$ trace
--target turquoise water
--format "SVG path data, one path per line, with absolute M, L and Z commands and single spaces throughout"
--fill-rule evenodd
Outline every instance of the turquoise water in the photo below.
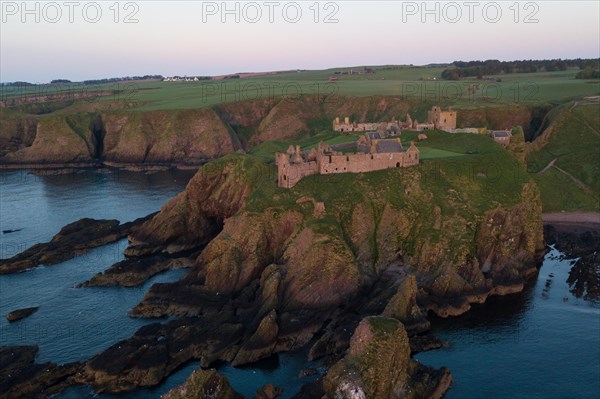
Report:
M 577 298 L 570 293 L 566 279 L 574 261 L 561 259 L 559 251 L 551 251 L 546 257 L 538 278 L 521 293 L 502 298 L 491 298 L 487 304 L 476 307 L 464 316 L 446 320 L 433 320 L 434 334 L 449 342 L 448 348 L 416 355 L 419 361 L 434 367 L 449 366 L 454 376 L 456 385 L 446 395 L 450 398 L 598 398 L 600 390 L 600 306 L 596 303 Z M 128 318 L 128 311 L 139 302 L 150 285 L 156 282 L 176 281 L 186 270 L 175 270 L 156 276 L 139 288 L 73 288 L 121 259 L 127 240 L 122 240 L 55 266 L 41 267 L 19 274 L 0 277 L 0 345 L 40 345 L 37 362 L 51 361 L 61 363 L 86 359 L 118 341 L 129 337 L 141 326 L 152 321 Z M 184 188 L 192 172 L 161 172 L 153 174 L 118 172 L 107 174 L 87 170 L 75 175 L 36 177 L 21 171 L 0 171 L 0 230 L 23 229 L 17 232 L 0 236 L 0 257 L 9 257 L 35 243 L 49 240 L 61 227 L 82 217 L 115 218 L 125 222 L 155 211 Z M 250 398 L 258 387 L 269 381 L 285 389 L 284 399 L 293 396 L 307 380 L 298 378 L 301 370 L 315 365 L 306 363 L 304 353 L 280 355 L 249 368 L 233 368 L 228 365 L 219 366 L 219 371 L 228 376 L 233 387 Z M 116 396 L 94 394 L 90 387 L 72 387 L 58 397 L 70 399 L 92 397 L 133 399 L 154 398 L 184 381 L 199 364 L 193 361 L 173 374 L 159 387 Z M 9 310 L 40 305 L 39 311 L 26 319 L 9 324 L 4 316 Z

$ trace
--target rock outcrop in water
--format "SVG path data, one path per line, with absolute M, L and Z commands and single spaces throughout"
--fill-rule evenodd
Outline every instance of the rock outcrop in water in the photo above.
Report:
M 133 229 L 154 215 L 149 215 L 131 222 L 120 224 L 118 220 L 98 220 L 85 218 L 65 226 L 54 236 L 50 242 L 37 244 L 9 259 L 0 259 L 0 274 L 7 274 L 19 272 L 41 265 L 53 265 L 87 253 L 92 249 L 122 239 L 131 233 Z
M 548 224 L 544 226 L 544 231 L 547 243 L 553 245 L 569 258 L 577 260 L 570 270 L 567 282 L 570 286 L 570 290 L 573 295 L 578 298 L 583 298 L 589 301 L 596 302 L 600 301 L 600 224 L 585 224 L 579 225 L 554 223 L 556 224 Z
M 57 365 L 53 363 L 34 364 L 35 356 L 38 350 L 38 346 L 6 346 L 0 348 L 0 397 L 8 399 L 37 398 L 49 396 L 60 392 L 73 383 L 72 377 L 78 372 L 80 367 L 80 363 L 71 363 L 63 365 Z
M 12 322 L 20 320 L 29 316 L 36 312 L 39 308 L 40 307 L 27 307 L 29 308 L 25 308 L 12 311 L 8 313 L 6 317 L 9 322 Z
M 329 369 L 323 383 L 325 393 L 327 398 L 350 398 L 355 399 L 378 398 L 439 398 L 448 388 L 452 381 L 448 369 L 434 370 L 420 364 L 410 358 L 410 349 L 407 335 L 401 323 L 395 319 L 383 317 L 369 317 L 362 320 L 352 335 L 348 352 L 344 357 Z
M 193 265 L 194 257 L 172 257 L 157 255 L 159 256 L 151 256 L 135 258 L 130 258 L 116 263 L 106 270 L 93 276 L 91 279 L 79 285 L 80 287 L 99 286 L 115 286 L 132 287 L 140 285 L 155 275 L 168 270 L 183 268 L 188 268 Z
M 235 392 L 231 387 L 226 377 L 220 376 L 214 369 L 206 370 L 199 369 L 193 372 L 183 385 L 175 388 L 160 397 L 163 399 L 193 399 L 200 398 L 223 399 L 243 399 L 243 396 Z

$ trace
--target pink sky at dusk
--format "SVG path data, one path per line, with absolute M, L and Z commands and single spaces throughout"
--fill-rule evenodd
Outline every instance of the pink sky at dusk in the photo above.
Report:
M 20 2 L 3 2 L 0 32 L 0 80 L 4 82 L 19 80 L 43 82 L 58 78 L 77 80 L 144 74 L 181 75 L 216 75 L 236 72 L 293 69 L 318 69 L 343 66 L 364 65 L 448 63 L 457 60 L 499 59 L 596 58 L 600 56 L 600 6 L 598 1 L 560 2 L 556 1 L 524 2 L 477 2 L 469 7 L 466 2 L 337 1 L 333 2 L 227 2 L 224 11 L 223 2 L 161 1 L 122 2 L 115 8 L 112 2 L 78 2 L 79 6 L 69 10 L 63 3 L 28 2 L 25 10 Z

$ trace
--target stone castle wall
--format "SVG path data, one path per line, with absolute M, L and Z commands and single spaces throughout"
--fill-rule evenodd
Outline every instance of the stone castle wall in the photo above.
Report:
M 278 179 L 278 186 L 287 188 L 291 188 L 303 178 L 318 173 L 318 166 L 317 161 L 313 161 L 293 163 L 289 163 L 289 155 L 287 154 L 277 153 Z
M 415 165 L 419 163 L 419 156 L 418 152 L 408 151 L 410 152 L 392 153 L 358 154 L 336 155 L 323 155 L 320 160 L 319 165 L 319 174 L 348 173 L 361 173 L 397 167 L 406 167 Z
M 433 124 L 435 128 L 440 130 L 455 129 L 456 125 L 457 113 L 454 111 L 442 111 L 440 107 L 434 106 L 428 113 L 428 123 Z
M 318 151 L 314 160 L 308 160 L 300 159 L 299 148 L 288 150 L 288 153 L 276 153 L 276 160 L 278 171 L 278 183 L 279 187 L 291 188 L 303 178 L 315 174 L 356 173 L 360 173 L 386 169 L 415 166 L 419 164 L 419 150 L 412 144 L 406 151 L 385 153 L 363 153 L 347 154 L 333 153 L 329 154 Z

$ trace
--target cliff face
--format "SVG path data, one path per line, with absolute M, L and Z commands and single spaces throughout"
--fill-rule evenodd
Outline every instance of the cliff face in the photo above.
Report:
M 3 135 L 11 145 L 3 147 L 4 156 L 3 161 L 11 163 L 72 163 L 89 162 L 92 158 L 91 148 L 92 136 L 90 132 L 78 130 L 71 125 L 69 119 L 62 117 L 49 117 L 38 122 L 33 120 L 23 121 L 4 121 L 2 125 Z M 11 134 L 11 126 L 14 130 L 15 134 Z
M 416 110 L 413 119 L 418 115 L 426 116 L 424 104 L 411 104 L 403 98 L 388 96 L 346 97 L 326 91 L 287 98 L 270 98 L 218 105 L 214 107 L 187 110 L 142 111 L 124 109 L 116 111 L 117 107 L 99 104 L 75 105 L 71 108 L 51 110 L 51 106 L 47 114 L 29 114 L 6 110 L 0 120 L 0 163 L 9 164 L 45 163 L 64 164 L 103 162 L 114 165 L 129 164 L 146 165 L 161 164 L 189 164 L 196 165 L 239 150 L 248 150 L 260 143 L 273 140 L 295 140 L 308 137 L 312 133 L 330 129 L 333 118 L 348 116 L 353 120 L 370 121 L 384 121 L 404 117 L 408 111 Z M 532 111 L 526 108 L 506 109 L 497 107 L 492 109 L 461 110 L 459 124 L 466 126 L 510 127 L 516 124 L 529 125 L 533 116 Z
M 126 250 L 126 255 L 139 255 L 157 252 L 180 252 L 196 248 L 206 244 L 213 238 L 220 229 L 224 220 L 236 214 L 243 207 L 246 197 L 251 193 L 251 186 L 244 174 L 247 167 L 240 157 L 229 163 L 229 158 L 223 161 L 217 161 L 206 166 L 190 180 L 185 191 L 181 193 L 162 207 L 159 214 L 130 236 L 131 246 Z
M 351 180 L 352 187 L 333 187 L 339 196 L 327 200 L 329 189 L 301 182 L 298 189 L 286 190 L 273 187 L 272 171 L 250 157 L 234 156 L 219 162 L 219 166 L 202 168 L 189 184 L 186 191 L 164 206 L 160 213 L 131 235 L 130 253 L 145 248 L 170 252 L 206 245 L 199 256 L 187 280 L 201 283 L 208 292 L 231 294 L 237 293 L 259 278 L 268 266 L 275 268 L 280 276 L 279 307 L 284 310 L 327 308 L 338 305 L 376 281 L 390 265 L 395 265 L 416 276 L 421 304 L 443 316 L 468 310 L 468 302 L 482 302 L 487 295 L 518 290 L 527 276 L 535 269 L 535 260 L 543 246 L 540 199 L 537 189 L 532 183 L 513 183 L 516 196 L 509 205 L 493 203 L 482 213 L 471 203 L 468 192 L 450 189 L 434 195 L 420 169 L 390 170 L 361 175 L 344 174 L 331 178 L 341 185 Z M 324 200 L 325 213 L 315 213 L 315 201 Z M 252 181 L 247 174 L 254 169 L 262 171 Z M 302 194 L 309 194 L 310 201 L 303 200 Z M 383 180 L 374 183 L 372 177 Z M 264 194 L 272 198 L 262 200 Z
M 152 111 L 140 113 L 106 114 L 103 118 L 105 132 L 104 143 L 104 159 L 111 162 L 130 163 L 196 163 L 219 157 L 233 151 L 232 139 L 226 127 L 216 114 L 210 109 L 183 111 Z

